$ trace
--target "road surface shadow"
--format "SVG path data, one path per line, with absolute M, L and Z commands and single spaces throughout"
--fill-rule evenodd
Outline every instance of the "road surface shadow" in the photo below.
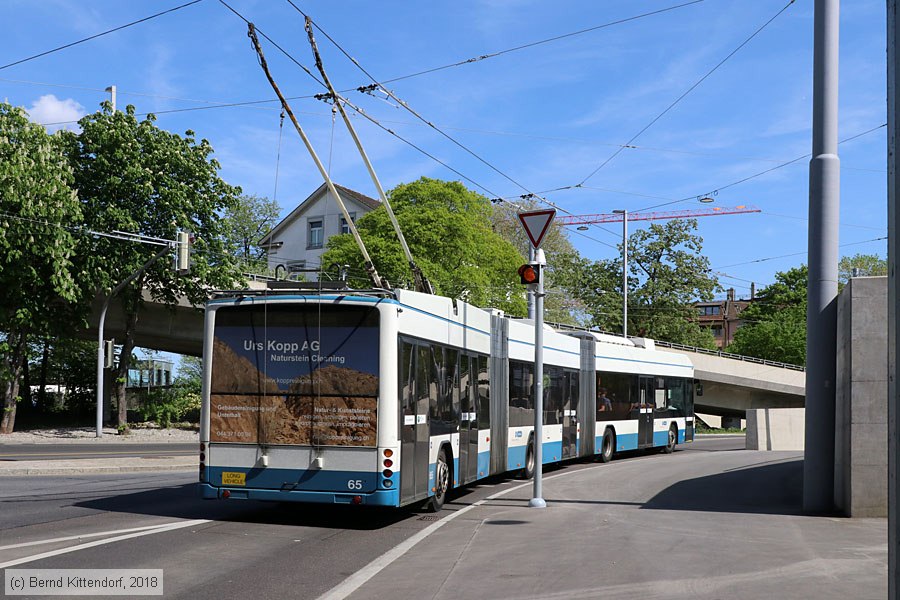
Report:
M 418 518 L 422 514 L 414 510 L 336 505 L 267 502 L 248 500 L 204 500 L 198 497 L 197 484 L 187 484 L 178 486 L 144 490 L 138 493 L 113 495 L 76 502 L 74 506 L 104 511 L 188 519 L 209 519 L 215 521 L 270 524 L 357 530 L 377 530 L 405 520 Z
M 737 469 L 713 475 L 681 481 L 665 489 L 643 505 L 642 509 L 699 511 L 710 512 L 798 515 L 803 514 L 802 501 L 803 459 L 783 461 L 752 467 Z

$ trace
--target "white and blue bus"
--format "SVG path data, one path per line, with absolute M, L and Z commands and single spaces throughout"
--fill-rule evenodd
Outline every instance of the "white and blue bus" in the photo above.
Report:
M 209 302 L 205 317 L 201 430 L 200 480 L 202 497 L 394 506 L 425 502 L 433 511 L 441 508 L 449 490 L 492 475 L 517 471 L 529 478 L 534 472 L 534 322 L 506 317 L 501 311 L 480 309 L 460 301 L 408 291 L 319 291 L 283 289 L 222 295 Z M 671 452 L 677 444 L 693 441 L 693 367 L 685 355 L 655 350 L 651 340 L 622 338 L 591 332 L 569 332 L 547 329 L 544 334 L 543 462 L 547 463 L 592 456 L 607 462 L 619 451 L 656 447 Z

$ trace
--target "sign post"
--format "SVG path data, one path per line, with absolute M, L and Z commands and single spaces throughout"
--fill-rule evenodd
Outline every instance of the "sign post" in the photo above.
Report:
M 534 343 L 535 352 L 534 385 L 534 406 L 535 416 L 533 449 L 534 471 L 533 497 L 529 502 L 529 507 L 538 508 L 547 507 L 542 495 L 543 395 L 543 333 L 544 311 L 544 285 L 543 270 L 546 263 L 543 252 L 539 247 L 557 211 L 553 209 L 520 213 L 518 217 L 533 247 L 535 259 L 528 265 L 524 265 L 519 270 L 524 282 L 530 281 L 523 273 L 529 265 L 537 274 L 536 283 L 526 283 L 530 293 L 534 293 L 534 322 L 535 326 Z

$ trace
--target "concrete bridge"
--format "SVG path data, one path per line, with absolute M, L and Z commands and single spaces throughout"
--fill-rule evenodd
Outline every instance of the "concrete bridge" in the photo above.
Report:
M 761 408 L 803 408 L 805 400 L 805 372 L 799 367 L 730 354 L 713 352 L 662 342 L 655 342 L 658 349 L 684 354 L 690 357 L 695 369 L 694 377 L 699 384 L 695 400 L 695 412 L 729 418 L 743 419 L 747 410 Z M 200 356 L 202 352 L 203 311 L 184 300 L 172 307 L 156 303 L 145 297 L 146 302 L 139 316 L 135 337 L 137 346 L 185 355 Z M 120 302 L 113 300 L 108 311 L 105 324 L 105 337 L 121 340 L 124 334 L 125 321 Z M 104 299 L 96 298 L 93 304 L 89 328 L 83 334 L 84 339 L 96 340 L 98 316 Z M 266 282 L 250 281 L 248 289 L 264 289 Z
M 688 355 L 694 367 L 694 377 L 702 387 L 702 394 L 695 392 L 695 412 L 743 419 L 747 410 L 763 408 L 803 408 L 805 404 L 805 371 L 802 367 L 725 353 L 707 351 L 656 341 L 657 348 Z

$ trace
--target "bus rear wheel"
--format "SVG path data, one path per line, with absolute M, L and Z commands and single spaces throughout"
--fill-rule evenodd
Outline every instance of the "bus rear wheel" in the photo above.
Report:
M 536 465 L 535 456 L 534 443 L 533 438 L 529 441 L 526 452 L 525 465 L 521 472 L 522 479 L 528 480 L 533 479 L 535 472 L 535 463 Z
M 664 449 L 664 452 L 670 454 L 674 452 L 675 447 L 677 443 L 677 427 L 673 424 L 668 431 L 668 435 L 667 444 Z
M 615 435 L 611 430 L 607 428 L 604 433 L 602 441 L 601 451 L 599 457 L 600 462 L 605 463 L 610 462 L 613 456 L 615 444 Z
M 445 448 L 440 449 L 435 467 L 435 481 L 434 494 L 425 505 L 429 512 L 439 512 L 442 508 L 451 485 L 451 468 L 447 456 Z

